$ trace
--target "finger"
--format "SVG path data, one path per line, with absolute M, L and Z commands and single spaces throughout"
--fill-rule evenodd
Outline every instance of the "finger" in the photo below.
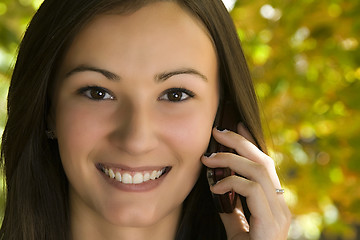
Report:
M 239 134 L 228 130 L 223 130 L 221 131 L 215 128 L 213 130 L 213 135 L 216 141 L 225 146 L 229 147 L 233 149 L 240 155 L 259 163 L 265 163 L 265 162 L 264 158 L 268 158 L 268 156 L 264 153 L 255 145 L 246 139 L 246 138 Z
M 265 194 L 262 187 L 258 183 L 236 176 L 231 176 L 226 178 L 225 178 L 213 186 L 209 187 L 211 191 L 216 194 L 223 194 L 232 190 L 241 195 L 245 197 L 251 214 L 251 225 L 254 224 L 253 220 L 258 224 L 263 225 L 267 225 L 272 223 L 274 218 L 273 214 L 269 205 Z
M 215 128 L 213 131 L 213 135 L 216 141 L 224 145 L 233 149 L 240 155 L 246 158 L 265 166 L 268 172 L 274 186 L 274 188 L 281 188 L 281 184 L 276 172 L 274 161 L 267 155 L 260 150 L 257 146 L 250 142 L 244 137 L 236 133 L 230 131 L 224 130 L 226 131 L 220 131 Z M 243 129 L 240 125 L 241 131 L 246 131 L 246 129 Z
M 271 179 L 274 184 L 274 187 L 280 189 L 281 189 L 281 186 L 279 178 L 276 172 L 275 164 L 273 160 L 271 158 L 269 166 L 269 168 L 268 172 Z M 254 144 L 256 142 L 255 141 L 252 135 L 243 123 L 240 122 L 237 127 L 237 130 L 239 134 L 249 141 Z M 291 215 L 287 205 L 285 202 L 285 199 L 284 199 L 282 194 L 277 194 L 281 200 L 282 202 L 283 210 L 288 213 L 287 216 L 289 216 Z
M 228 239 L 236 239 L 235 236 L 239 238 L 239 234 L 246 234 L 250 231 L 249 225 L 243 212 L 241 202 L 239 198 L 238 198 L 236 203 L 236 207 L 232 213 L 221 213 L 219 214 L 225 227 Z M 243 239 L 245 238 L 241 238 L 239 239 Z
M 262 165 L 246 158 L 235 154 L 229 153 L 217 153 L 213 154 L 209 157 L 203 156 L 201 159 L 203 163 L 207 166 L 211 168 L 227 168 L 227 167 L 231 169 L 238 174 L 248 179 L 259 183 L 263 187 L 265 192 L 266 192 L 270 199 L 278 200 L 275 193 L 275 189 L 268 172 L 266 168 Z
M 250 218 L 250 235 L 255 239 L 266 239 L 263 237 L 270 237 L 268 239 L 286 239 L 287 233 L 291 220 L 285 213 L 275 215 L 268 202 L 262 187 L 258 183 L 236 176 L 230 176 L 220 181 L 215 185 L 210 188 L 213 193 L 218 194 L 223 194 L 232 190 L 246 197 L 247 204 L 252 214 Z M 238 231 L 235 238 L 230 239 L 243 239 L 236 237 L 249 235 L 244 235 L 244 231 Z M 227 228 L 233 232 L 229 232 L 229 235 L 234 233 L 232 227 Z
M 222 132 L 214 130 L 214 136 L 217 141 L 226 146 L 234 149 L 238 153 L 248 158 L 253 161 L 261 164 L 265 166 L 273 184 L 277 188 L 281 188 L 280 182 L 276 172 L 275 165 L 272 159 L 265 154 L 261 151 L 254 145 L 255 141 L 250 133 L 243 124 L 238 124 L 238 130 L 239 134 L 234 133 L 226 131 Z M 285 240 L 287 235 L 287 230 L 291 222 L 292 216 L 290 211 L 284 199 L 282 194 L 276 194 L 273 188 L 265 188 L 270 190 L 265 192 L 267 196 L 276 195 L 279 201 L 280 208 L 276 207 L 277 206 L 276 201 L 269 202 L 269 206 L 271 206 L 272 211 L 276 220 L 279 224 L 283 230 L 284 238 Z M 221 141 L 221 136 L 217 139 L 215 135 L 221 135 L 221 133 L 225 133 L 222 135 L 237 135 L 244 144 L 239 147 L 233 146 L 231 142 L 236 143 L 236 140 L 230 140 L 230 145 Z M 256 148 L 252 148 L 253 145 Z M 242 236 L 246 238 L 246 235 Z M 215 133 L 219 132 L 220 134 Z
M 285 214 L 277 217 L 273 215 L 262 188 L 258 183 L 236 176 L 230 176 L 220 181 L 215 185 L 210 188 L 213 193 L 218 194 L 222 194 L 232 190 L 246 197 L 248 206 L 252 214 L 250 218 L 250 226 L 248 235 L 244 229 L 237 229 L 230 220 L 234 220 L 234 216 L 228 216 L 225 214 L 220 214 L 221 217 L 226 228 L 229 239 L 286 239 L 290 223 L 290 219 L 287 219 Z
M 273 213 L 277 216 L 283 214 L 283 212 L 281 204 L 286 206 L 285 202 L 279 202 L 279 198 L 276 193 L 274 186 L 265 167 L 262 165 L 240 156 L 230 153 L 217 153 L 209 157 L 202 156 L 202 160 L 205 165 L 211 168 L 224 168 L 228 167 L 234 171 L 238 174 L 243 176 L 252 181 L 259 183 L 263 190 L 271 207 Z

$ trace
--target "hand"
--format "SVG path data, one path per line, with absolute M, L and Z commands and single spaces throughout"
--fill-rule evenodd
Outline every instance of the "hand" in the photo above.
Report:
M 242 124 L 238 124 L 238 134 L 227 130 L 221 131 L 213 128 L 213 137 L 220 143 L 235 150 L 239 155 L 231 153 L 216 153 L 209 157 L 202 156 L 202 162 L 207 166 L 211 168 L 228 167 L 245 178 L 235 175 L 224 178 L 209 189 L 216 194 L 223 194 L 232 190 L 245 197 L 251 214 L 250 227 L 247 223 L 243 214 L 240 200 L 232 214 L 220 214 L 226 230 L 228 239 L 235 240 L 286 240 L 291 220 L 291 215 L 282 194 L 276 193 L 276 190 L 281 188 L 280 182 L 275 169 L 274 161 L 267 155 L 260 150 L 253 144 L 254 140 L 249 132 Z

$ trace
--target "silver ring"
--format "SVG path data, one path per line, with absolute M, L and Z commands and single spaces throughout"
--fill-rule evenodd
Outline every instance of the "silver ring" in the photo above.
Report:
M 276 189 L 276 193 L 279 194 L 284 194 L 285 190 L 283 189 Z

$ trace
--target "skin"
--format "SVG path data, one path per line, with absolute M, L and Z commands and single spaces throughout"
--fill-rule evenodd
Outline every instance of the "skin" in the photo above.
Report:
M 212 129 L 218 103 L 217 57 L 211 39 L 200 23 L 174 3 L 160 2 L 150 4 L 127 16 L 112 14 L 98 16 L 78 34 L 67 52 L 60 68 L 55 89 L 53 113 L 49 121 L 56 133 L 62 162 L 70 184 L 71 223 L 73 239 L 174 239 L 182 203 L 196 182 L 202 163 L 210 167 L 229 167 L 247 179 L 236 176 L 226 178 L 209 188 L 215 193 L 221 194 L 231 190 L 245 196 L 251 213 L 250 226 L 243 220 L 240 203 L 232 214 L 220 214 L 229 239 L 286 240 L 291 216 L 282 194 L 275 194 L 275 188 L 281 188 L 273 160 L 257 148 L 249 132 L 239 123 L 237 133 Z M 125 165 L 132 168 L 158 166 L 172 166 L 171 170 L 158 187 L 148 192 L 124 192 L 111 186 L 96 167 L 98 162 Z M 219 143 L 236 150 L 237 154 L 218 153 L 209 157 L 204 156 L 211 133 Z M 182 101 L 177 102 L 169 101 L 167 92 L 172 88 L 184 88 L 193 92 L 192 97 L 182 92 Z M 78 90 L 89 86 L 98 86 L 106 89 L 105 98 L 97 101 L 90 98 L 91 91 Z M 170 78 L 158 80 L 165 73 L 172 73 Z
M 254 145 L 254 140 L 249 132 L 240 122 L 237 128 L 237 133 L 226 130 L 223 131 L 213 130 L 213 136 L 218 142 L 235 150 L 237 154 L 225 153 L 216 153 L 209 157 L 203 156 L 202 160 L 204 164 L 211 168 L 222 167 L 228 167 L 235 171 L 236 173 L 245 177 L 233 176 L 225 178 L 215 185 L 210 187 L 211 191 L 218 194 L 222 194 L 232 190 L 246 197 L 248 206 L 251 213 L 250 227 L 244 218 L 242 211 L 241 203 L 238 203 L 233 213 L 229 214 L 220 214 L 227 233 L 228 239 L 239 240 L 259 240 L 263 239 L 276 240 L 286 240 L 291 221 L 291 214 L 282 194 L 277 194 L 275 189 L 281 189 L 280 181 L 277 175 L 273 159 L 265 154 Z
M 98 16 L 77 35 L 66 54 L 60 69 L 56 87 L 52 123 L 56 132 L 62 163 L 70 184 L 71 220 L 73 239 L 173 239 L 175 234 L 180 214 L 182 203 L 196 182 L 202 164 L 200 159 L 207 148 L 218 103 L 217 57 L 212 42 L 204 28 L 192 17 L 175 4 L 162 2 L 148 5 L 129 15 L 110 14 Z M 115 188 L 108 183 L 95 165 L 98 163 L 121 164 L 131 168 L 137 168 L 157 166 L 172 166 L 171 170 L 160 185 L 151 191 L 141 192 L 126 192 Z M 182 101 L 169 101 L 167 92 L 172 88 L 182 88 L 192 91 L 193 97 L 181 91 Z M 90 86 L 105 88 L 103 99 L 97 101 L 91 98 L 94 89 L 78 90 Z M 158 77 L 165 73 L 171 73 L 172 77 Z

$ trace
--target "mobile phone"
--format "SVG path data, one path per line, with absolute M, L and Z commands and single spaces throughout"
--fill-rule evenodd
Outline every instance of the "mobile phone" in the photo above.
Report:
M 241 120 L 239 116 L 237 116 L 237 112 L 234 107 L 234 104 L 229 100 L 220 102 L 217 116 L 215 120 L 214 125 L 219 128 L 226 129 L 232 131 L 237 132 L 237 124 Z M 246 202 L 246 198 L 240 195 L 235 193 L 234 191 L 231 191 L 221 195 L 212 193 L 213 199 L 218 212 L 223 213 L 230 213 L 234 210 L 238 195 L 242 204 L 245 216 L 249 222 L 250 216 L 250 212 L 247 206 Z M 214 185 L 215 183 L 224 178 L 235 174 L 235 172 L 228 168 L 207 168 L 207 178 L 210 185 Z M 235 150 L 227 147 L 220 144 L 212 137 L 210 141 L 208 150 L 210 154 L 218 152 L 230 152 L 236 154 Z

